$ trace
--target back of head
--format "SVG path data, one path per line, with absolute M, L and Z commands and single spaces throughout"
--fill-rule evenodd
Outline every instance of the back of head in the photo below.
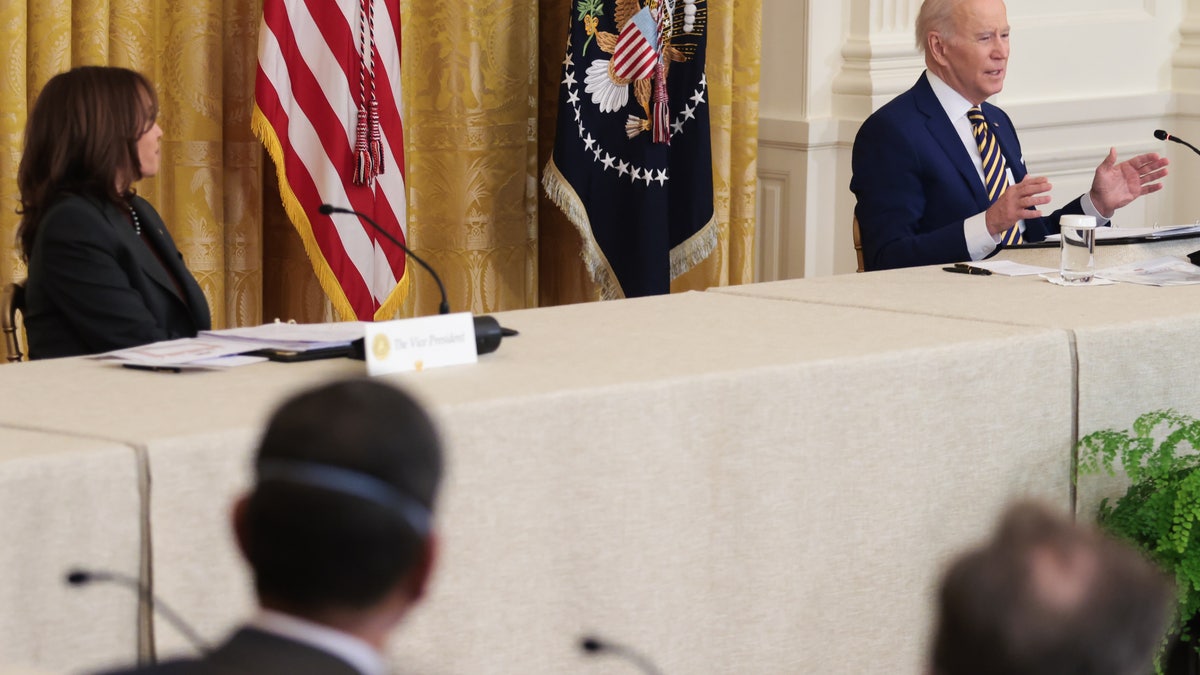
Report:
M 17 180 L 20 195 L 22 220 L 17 234 L 26 260 L 31 252 L 38 222 L 54 200 L 64 191 L 114 200 L 118 198 L 118 180 L 130 182 L 141 177 L 136 144 L 139 137 L 153 126 L 158 110 L 157 98 L 153 87 L 143 75 L 125 68 L 100 66 L 83 66 L 55 75 L 43 87 L 28 116 Z
M 1021 503 L 1008 511 L 992 541 L 965 554 L 953 564 L 943 579 L 933 651 L 933 674 L 942 675 L 1140 675 L 1148 671 L 1155 652 L 1162 642 L 1173 604 L 1171 585 L 1163 574 L 1136 551 L 1089 528 L 1074 524 L 1042 506 Z
M 396 389 L 370 380 L 351 380 L 323 386 L 287 401 L 274 415 L 262 440 L 256 463 L 257 484 L 245 503 L 239 525 L 243 548 L 252 568 L 260 599 L 267 605 L 301 614 L 338 610 L 363 610 L 372 606 L 408 576 L 423 554 L 442 469 L 441 445 L 431 420 L 413 399 Z

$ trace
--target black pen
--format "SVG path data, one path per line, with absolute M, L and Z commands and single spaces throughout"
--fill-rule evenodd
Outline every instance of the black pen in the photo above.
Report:
M 975 267 L 962 263 L 957 263 L 951 267 L 942 267 L 944 271 L 963 274 L 987 276 L 993 274 L 989 269 Z
M 122 366 L 129 369 L 156 372 L 182 373 L 182 368 L 171 366 L 160 366 L 131 363 L 123 363 Z

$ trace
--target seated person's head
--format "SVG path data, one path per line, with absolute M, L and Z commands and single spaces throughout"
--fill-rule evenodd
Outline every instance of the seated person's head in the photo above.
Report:
M 432 565 L 435 544 L 429 526 L 442 469 L 441 446 L 431 420 L 412 398 L 389 386 L 366 380 L 353 380 L 324 386 L 289 400 L 275 413 L 263 438 L 256 461 L 256 486 L 235 510 L 235 526 L 240 544 L 252 569 L 260 601 L 265 607 L 326 623 L 332 618 L 390 606 L 400 616 L 421 596 Z
M 1036 504 L 1021 504 L 1009 509 L 992 541 L 960 557 L 946 573 L 941 587 L 932 666 L 933 675 L 1142 675 L 1151 670 L 1151 661 L 1162 641 L 1173 604 L 1172 587 L 1163 574 L 1133 549 Z
M 118 202 L 137 180 L 157 174 L 159 167 L 158 145 L 160 132 L 155 128 L 159 106 L 155 89 L 144 75 L 126 68 L 102 66 L 80 66 L 53 76 L 42 88 L 28 116 L 17 180 L 21 203 L 22 222 L 18 235 L 23 254 L 28 260 L 39 222 L 52 203 L 67 192 Z

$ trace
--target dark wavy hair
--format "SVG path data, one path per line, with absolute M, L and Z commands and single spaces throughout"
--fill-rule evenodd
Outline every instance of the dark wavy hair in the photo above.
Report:
M 142 177 L 137 145 L 138 139 L 152 128 L 158 113 L 158 100 L 152 84 L 140 73 L 120 67 L 83 66 L 58 74 L 46 83 L 29 114 L 24 137 L 24 148 L 17 174 L 21 219 L 17 232 L 18 241 L 24 260 L 29 259 L 41 220 L 55 200 L 63 193 L 73 193 L 115 202 L 120 202 L 132 182 Z

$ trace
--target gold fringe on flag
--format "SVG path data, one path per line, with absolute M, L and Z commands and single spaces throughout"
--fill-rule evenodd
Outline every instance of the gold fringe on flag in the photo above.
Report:
M 358 318 L 336 276 L 330 267 L 313 234 L 311 222 L 292 189 L 286 173 L 282 147 L 274 129 L 259 107 L 254 105 L 250 128 L 266 149 L 276 168 L 279 190 L 285 211 L 300 236 L 305 251 L 312 263 L 316 278 L 329 299 L 334 310 L 343 321 L 356 321 Z M 410 266 L 406 262 L 403 276 L 395 288 L 376 311 L 374 315 L 374 320 L 385 320 L 393 318 L 406 298 L 410 284 Z
M 551 157 L 545 168 L 542 183 L 550 200 L 559 207 L 578 231 L 583 241 L 583 245 L 580 253 L 592 281 L 599 286 L 602 300 L 624 299 L 625 295 L 606 257 L 594 237 L 585 207 L 575 190 L 560 172 Z

